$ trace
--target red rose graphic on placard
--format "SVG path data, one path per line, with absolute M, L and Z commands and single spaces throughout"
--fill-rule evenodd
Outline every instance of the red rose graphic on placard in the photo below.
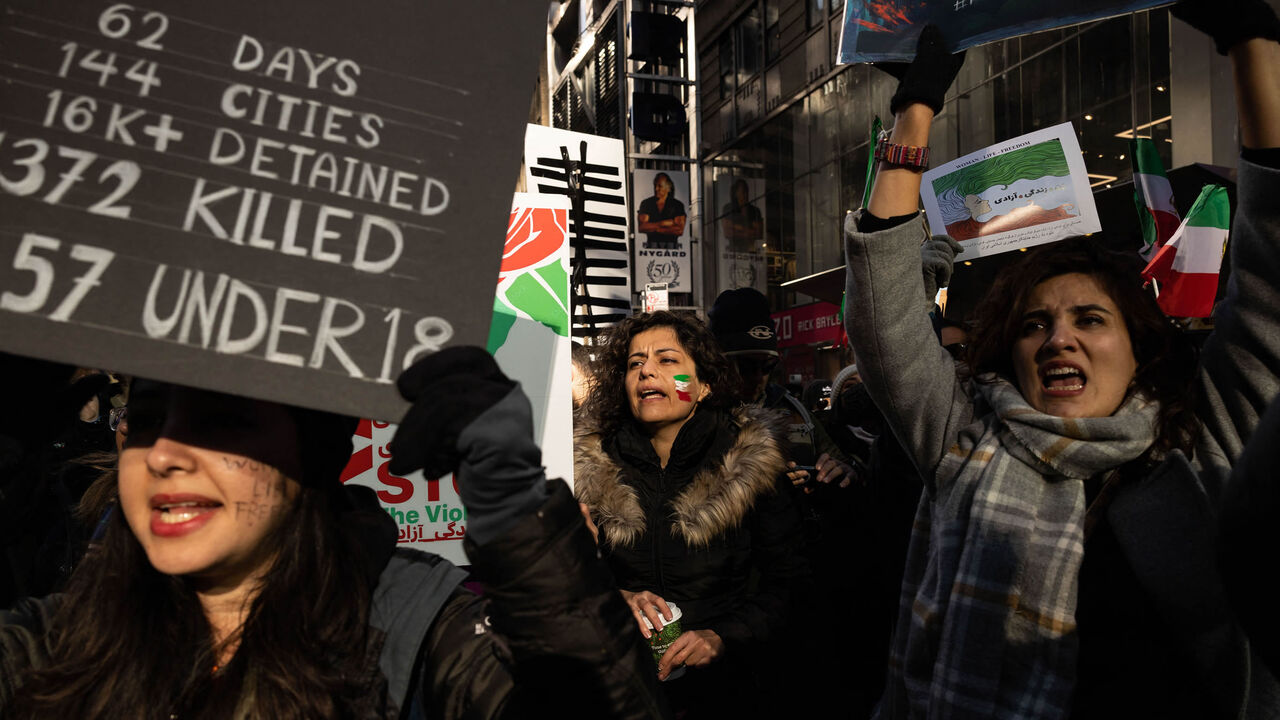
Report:
M 567 211 L 561 208 L 516 208 L 512 211 L 503 252 L 503 259 L 500 271 L 499 282 L 508 274 L 532 267 L 545 260 L 559 249 L 567 232 Z

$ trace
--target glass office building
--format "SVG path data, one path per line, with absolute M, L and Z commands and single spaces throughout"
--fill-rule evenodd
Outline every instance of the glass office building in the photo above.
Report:
M 741 250 L 740 195 L 745 188 L 762 224 L 752 249 L 764 257 L 771 303 L 779 311 L 816 300 L 782 283 L 843 265 L 841 228 L 845 214 L 863 205 L 874 117 L 892 125 L 888 106 L 897 81 L 871 65 L 835 66 L 844 6 L 841 0 L 708 0 L 698 4 L 699 111 L 701 119 L 702 233 L 708 258 L 703 267 L 708 303 L 723 286 L 723 268 L 716 267 L 725 250 Z M 1095 192 L 1126 185 L 1131 179 L 1130 137 L 1154 138 L 1166 168 L 1197 162 L 1233 165 L 1236 151 L 1229 67 L 1204 38 L 1159 9 L 998 42 L 970 50 L 929 140 L 935 164 L 1034 130 L 1070 121 L 1076 130 Z M 843 358 L 815 359 L 806 377 L 843 362 Z

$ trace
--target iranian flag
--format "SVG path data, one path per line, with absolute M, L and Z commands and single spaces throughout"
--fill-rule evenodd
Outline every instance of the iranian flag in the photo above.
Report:
M 1184 221 L 1142 272 L 1143 277 L 1158 282 L 1158 302 L 1164 312 L 1171 317 L 1207 317 L 1211 314 L 1217 292 L 1220 266 L 1228 235 L 1229 219 L 1229 203 L 1226 190 L 1222 186 L 1212 185 L 1204 188 Z
M 1174 204 L 1173 193 L 1154 142 L 1148 138 L 1137 138 L 1130 141 L 1131 159 L 1135 192 L 1135 202 L 1143 229 L 1145 247 L 1139 252 L 1145 260 L 1151 260 L 1153 256 L 1173 235 L 1179 227 L 1180 218 Z

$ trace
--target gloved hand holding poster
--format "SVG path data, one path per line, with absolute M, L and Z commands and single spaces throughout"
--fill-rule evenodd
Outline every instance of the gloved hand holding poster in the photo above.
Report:
M 933 22 L 942 29 L 951 50 L 955 52 L 985 43 L 1034 32 L 1062 27 L 1169 4 L 1169 0 L 1066 0 L 1050 3 L 1039 0 L 847 0 L 838 61 L 844 63 L 895 61 L 910 61 L 915 53 L 917 37 L 924 26 Z
M 932 233 L 950 235 L 966 247 L 956 260 L 967 260 L 1099 231 L 1101 227 L 1076 135 L 1070 122 L 1040 130 L 970 154 L 924 173 L 920 192 Z

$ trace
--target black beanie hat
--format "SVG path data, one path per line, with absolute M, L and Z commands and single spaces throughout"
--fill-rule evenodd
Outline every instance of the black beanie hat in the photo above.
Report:
M 287 406 L 297 426 L 299 450 L 302 456 L 303 477 L 298 479 L 303 485 L 322 486 L 331 483 L 336 485 L 342 471 L 350 461 L 353 450 L 352 439 L 359 421 L 356 417 L 292 406 Z
M 358 418 L 280 403 L 296 425 L 300 476 L 295 478 L 300 484 L 313 487 L 338 486 L 341 473 L 350 460 L 353 450 L 353 437 L 359 422 Z M 224 394 L 145 379 L 135 379 L 131 389 L 131 401 L 153 393 L 168 393 L 175 390 L 201 393 Z M 254 458 L 271 465 L 279 459 L 259 457 Z M 199 439 L 187 437 L 183 441 L 199 444 Z
M 776 356 L 778 352 L 777 340 L 767 298 L 754 288 L 738 288 L 722 292 L 716 299 L 709 313 L 710 329 L 719 342 L 723 351 L 728 355 L 743 353 L 768 353 Z

